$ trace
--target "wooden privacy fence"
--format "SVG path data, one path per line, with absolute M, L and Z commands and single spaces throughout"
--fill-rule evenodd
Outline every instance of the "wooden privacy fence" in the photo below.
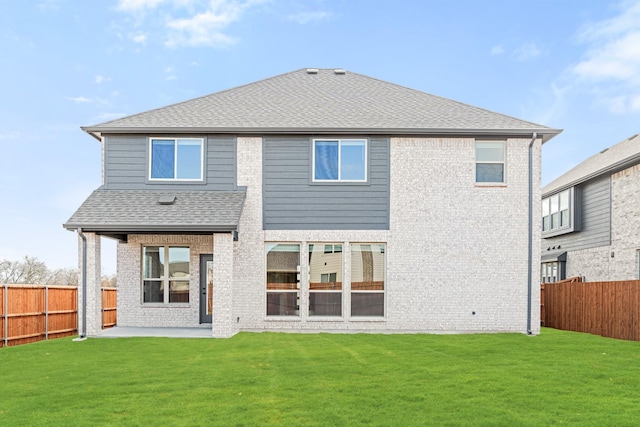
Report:
M 112 327 L 116 325 L 117 321 L 116 301 L 117 293 L 117 288 L 101 288 L 101 298 L 102 316 L 101 320 L 103 329 Z
M 0 289 L 0 314 L 2 318 L 0 322 L 0 335 L 2 339 L 0 346 L 19 345 L 47 339 L 69 336 L 77 333 L 77 288 L 66 286 L 14 285 L 3 285 Z
M 541 290 L 541 319 L 544 326 L 565 330 L 589 333 L 614 338 L 627 340 L 640 341 L 640 280 L 600 282 L 583 282 L 578 277 L 559 282 L 543 284 Z
M 59 338 L 77 334 L 78 330 L 77 316 L 78 310 L 78 288 L 74 286 L 11 285 L 0 285 L 0 347 L 24 344 L 47 339 Z M 103 288 L 101 292 L 102 298 L 102 328 L 114 326 L 116 322 L 116 288 Z

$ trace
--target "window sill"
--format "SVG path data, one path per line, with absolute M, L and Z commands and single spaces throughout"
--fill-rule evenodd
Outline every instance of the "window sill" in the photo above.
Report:
M 504 183 L 479 183 L 477 182 L 473 185 L 477 188 L 506 188 L 508 184 Z
M 277 321 L 296 322 L 300 322 L 301 320 L 300 316 L 267 316 L 262 319 L 265 321 Z
M 351 322 L 386 322 L 386 317 L 367 317 L 363 316 L 361 317 L 350 317 L 348 320 Z
M 191 304 L 189 303 L 143 303 L 139 306 L 142 308 L 191 308 Z
M 306 319 L 306 320 L 310 322 L 344 322 L 345 318 L 342 316 L 311 316 Z

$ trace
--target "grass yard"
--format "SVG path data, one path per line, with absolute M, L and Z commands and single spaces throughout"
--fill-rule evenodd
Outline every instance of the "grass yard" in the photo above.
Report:
M 640 421 L 640 343 L 621 341 L 583 334 L 545 329 L 537 338 L 518 334 L 476 335 L 373 335 L 242 333 L 230 339 L 176 339 L 154 338 L 95 339 L 74 343 L 68 338 L 0 349 L 0 425 L 190 425 L 254 426 L 267 425 L 301 426 L 518 425 L 638 425 Z

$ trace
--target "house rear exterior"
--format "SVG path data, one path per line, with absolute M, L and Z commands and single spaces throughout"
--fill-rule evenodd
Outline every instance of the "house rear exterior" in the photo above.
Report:
M 83 129 L 102 143 L 103 182 L 63 226 L 79 234 L 80 269 L 86 282 L 86 334 L 99 333 L 100 235 L 117 239 L 118 326 L 208 327 L 216 337 L 228 337 L 240 331 L 431 332 L 468 332 L 499 331 L 539 333 L 539 295 L 530 279 L 537 281 L 540 231 L 540 195 L 539 186 L 541 145 L 560 131 L 339 69 L 303 69 L 236 88 Z
M 589 158 L 543 188 L 542 193 L 542 213 L 541 282 L 553 282 L 567 278 L 579 276 L 588 281 L 634 280 L 640 278 L 640 209 L 638 205 L 640 190 L 640 135 L 635 135 Z

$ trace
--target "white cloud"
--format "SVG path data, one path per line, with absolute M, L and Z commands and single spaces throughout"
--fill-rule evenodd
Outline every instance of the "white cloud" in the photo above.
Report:
M 504 53 L 504 48 L 500 45 L 495 45 L 497 46 L 493 46 L 491 50 L 491 55 L 500 55 Z
M 522 61 L 526 61 L 537 57 L 541 55 L 542 51 L 533 43 L 528 43 L 516 48 L 513 52 L 513 54 L 517 60 Z
M 78 103 L 90 103 L 91 101 L 92 100 L 83 96 L 79 96 L 77 97 L 68 97 L 65 99 Z
M 323 20 L 327 19 L 331 17 L 331 13 L 320 11 L 315 12 L 303 12 L 295 14 L 292 14 L 287 17 L 288 20 L 296 22 L 300 24 L 305 24 L 312 21 L 316 21 Z
M 131 14 L 135 20 L 134 27 L 141 29 L 128 37 L 135 43 L 144 45 L 157 35 L 164 38 L 164 43 L 166 47 L 175 48 L 184 46 L 197 47 L 201 46 L 220 47 L 227 47 L 237 42 L 237 38 L 226 33 L 227 28 L 233 23 L 238 21 L 245 10 L 265 0 L 119 0 L 116 10 Z
M 640 0 L 622 2 L 619 6 L 620 13 L 612 18 L 585 26 L 579 35 L 579 41 L 587 45 L 587 49 L 583 59 L 572 68 L 572 74 L 577 77 L 579 82 L 590 86 L 596 95 L 596 102 L 607 107 L 611 112 L 620 114 L 640 111 Z
M 117 7 L 118 10 L 127 11 L 139 11 L 145 9 L 153 9 L 166 0 L 119 0 Z
M 110 81 L 111 79 L 107 77 L 105 77 L 101 75 L 96 75 L 94 79 L 94 83 L 96 84 L 100 84 L 107 81 Z
M 243 5 L 234 2 L 212 1 L 210 5 L 210 9 L 197 14 L 190 18 L 172 19 L 166 23 L 166 27 L 173 30 L 166 41 L 165 45 L 169 47 L 186 46 L 201 46 L 224 47 L 235 43 L 235 39 L 223 33 L 222 30 L 233 22 L 237 21 L 244 8 Z
M 130 37 L 133 42 L 140 44 L 146 44 L 147 40 L 147 36 L 145 34 L 141 33 L 136 33 L 138 34 L 131 35 Z
M 95 98 L 89 98 L 82 96 L 78 96 L 76 97 L 67 97 L 66 99 L 75 103 L 80 104 L 88 103 L 102 105 L 108 105 L 111 103 L 110 102 L 102 98 L 97 97 Z
M 16 140 L 22 137 L 22 133 L 17 131 L 12 131 L 8 132 L 0 133 L 0 141 L 5 140 Z

